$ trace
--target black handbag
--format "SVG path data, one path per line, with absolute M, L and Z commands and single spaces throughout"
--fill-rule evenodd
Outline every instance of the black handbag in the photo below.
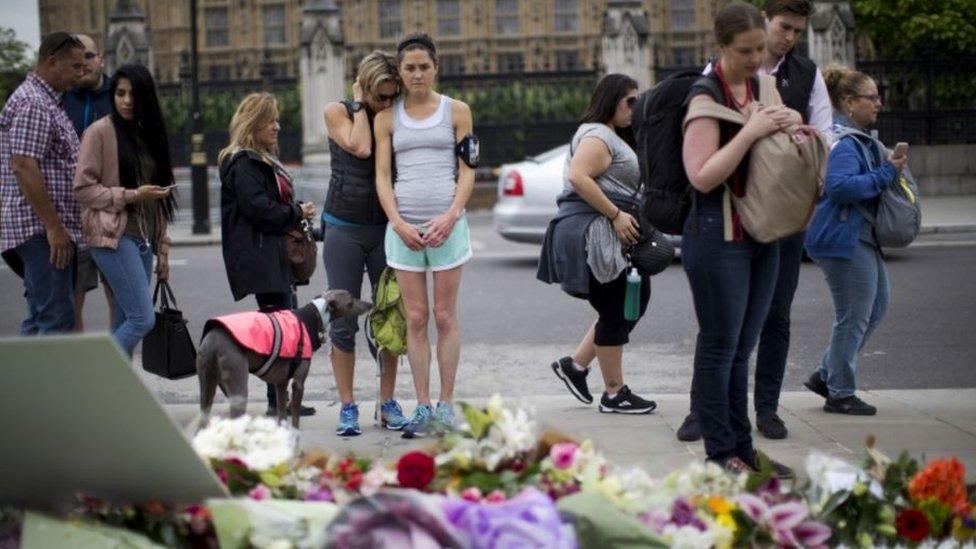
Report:
M 664 233 L 655 227 L 641 214 L 644 209 L 637 205 L 629 206 L 623 209 L 637 220 L 640 228 L 640 236 L 636 244 L 629 246 L 624 246 L 624 255 L 642 276 L 651 276 L 658 274 L 664 270 L 673 262 L 675 255 L 675 249 L 673 245 L 666 237 Z
M 155 313 L 155 326 L 143 339 L 142 360 L 143 369 L 149 372 L 168 379 L 178 379 L 191 376 L 196 373 L 196 351 L 185 320 L 181 311 L 177 309 L 176 299 L 167 281 L 158 279 L 154 292 L 153 301 L 154 307 L 158 307 Z

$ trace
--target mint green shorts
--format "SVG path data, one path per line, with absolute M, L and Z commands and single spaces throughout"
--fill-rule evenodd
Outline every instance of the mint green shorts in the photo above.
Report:
M 462 265 L 472 257 L 469 226 L 466 217 L 462 217 L 455 224 L 449 237 L 439 247 L 427 247 L 419 251 L 410 250 L 388 223 L 386 231 L 384 245 L 388 267 L 395 269 L 415 272 L 438 271 L 448 270 Z

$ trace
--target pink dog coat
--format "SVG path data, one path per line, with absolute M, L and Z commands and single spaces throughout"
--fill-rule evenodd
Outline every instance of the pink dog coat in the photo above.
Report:
M 273 354 L 275 332 L 271 316 L 277 320 L 281 330 L 281 341 L 278 359 L 294 359 L 297 353 L 299 337 L 303 338 L 301 359 L 310 359 L 313 352 L 312 343 L 305 325 L 293 311 L 282 310 L 269 313 L 257 312 L 245 312 L 215 317 L 207 321 L 203 331 L 205 335 L 213 326 L 213 322 L 223 327 L 239 345 L 264 357 L 269 357 Z

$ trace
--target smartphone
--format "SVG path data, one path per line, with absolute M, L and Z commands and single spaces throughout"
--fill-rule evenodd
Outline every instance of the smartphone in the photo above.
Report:
M 896 144 L 891 157 L 896 158 L 900 158 L 906 156 L 908 151 L 909 145 L 905 142 L 900 142 Z

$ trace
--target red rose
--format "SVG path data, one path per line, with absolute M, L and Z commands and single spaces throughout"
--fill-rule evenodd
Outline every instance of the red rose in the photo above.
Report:
M 400 458 L 397 464 L 397 478 L 400 485 L 407 488 L 424 489 L 433 479 L 435 475 L 435 465 L 434 460 L 431 456 L 419 451 L 413 451 L 405 454 Z
M 930 531 L 930 526 L 924 514 L 920 511 L 916 509 L 906 509 L 899 513 L 896 520 L 897 530 L 898 535 L 902 536 L 916 543 L 921 541 L 929 535 Z

